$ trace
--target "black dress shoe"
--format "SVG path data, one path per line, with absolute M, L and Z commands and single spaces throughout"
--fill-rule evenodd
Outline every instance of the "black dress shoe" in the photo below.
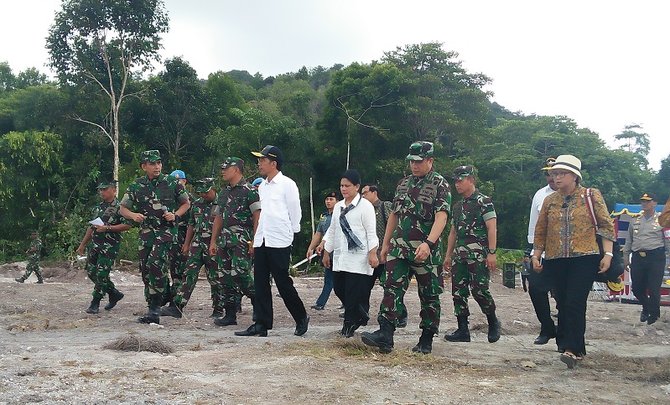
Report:
M 304 335 L 307 331 L 310 318 L 307 314 L 303 319 L 298 322 L 297 321 L 296 328 L 294 333 L 295 334 L 293 335 L 300 336 Z
M 658 319 L 659 318 L 655 316 L 649 315 L 646 321 L 648 325 L 651 325 L 655 323 Z
M 539 335 L 534 341 L 533 343 L 537 345 L 543 345 L 548 343 L 550 339 L 550 337 L 545 335 Z
M 233 333 L 237 336 L 252 336 L 267 337 L 267 328 L 264 326 L 260 324 L 255 323 L 250 326 L 250 327 L 243 331 L 238 331 Z
M 640 322 L 647 322 L 647 321 L 649 318 L 649 316 L 647 312 L 643 311 L 640 314 Z

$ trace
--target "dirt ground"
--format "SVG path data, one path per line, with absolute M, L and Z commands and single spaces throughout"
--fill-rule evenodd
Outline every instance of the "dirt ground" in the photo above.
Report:
M 589 356 L 574 370 L 568 370 L 560 360 L 554 343 L 542 346 L 532 344 L 539 328 L 528 297 L 521 288 L 511 289 L 503 287 L 497 274 L 491 287 L 503 326 L 503 337 L 494 345 L 486 341 L 486 320 L 472 300 L 472 343 L 448 343 L 441 337 L 456 326 L 449 292 L 442 295 L 443 311 L 440 332 L 431 355 L 419 355 L 411 352 L 419 337 L 417 286 L 413 285 L 405 298 L 410 314 L 408 327 L 395 332 L 395 350 L 386 356 L 360 343 L 360 330 L 351 340 L 338 337 L 340 322 L 337 298 L 333 294 L 324 311 L 310 310 L 310 328 L 304 337 L 293 336 L 294 324 L 280 298 L 275 297 L 275 327 L 266 338 L 241 338 L 232 334 L 250 325 L 251 307 L 246 298 L 237 325 L 223 328 L 212 325 L 208 283 L 201 279 L 182 319 L 161 317 L 161 325 L 143 325 L 136 323 L 137 316 L 145 312 L 141 281 L 134 267 L 116 270 L 111 277 L 126 296 L 113 310 L 94 315 L 85 314 L 92 286 L 82 271 L 70 266 L 45 267 L 46 284 L 40 286 L 33 277 L 22 285 L 12 279 L 22 274 L 25 263 L 0 265 L 0 403 L 45 403 L 256 404 L 314 403 L 427 404 L 475 403 L 493 404 L 670 403 L 670 312 L 665 306 L 659 321 L 651 326 L 638 322 L 639 306 L 604 301 L 595 296 L 589 302 L 586 333 Z M 121 351 L 103 348 L 130 336 L 138 342 L 138 349 L 151 348 L 151 342 L 161 342 L 173 350 L 169 354 L 141 351 Z M 320 291 L 322 279 L 313 277 L 295 278 L 295 284 L 307 307 L 313 304 Z M 372 307 L 378 306 L 383 291 L 378 286 L 373 290 Z M 375 330 L 378 326 L 373 322 L 363 330 Z

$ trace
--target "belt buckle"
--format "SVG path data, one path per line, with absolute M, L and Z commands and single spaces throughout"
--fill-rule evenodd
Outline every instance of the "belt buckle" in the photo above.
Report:
M 639 251 L 641 252 L 638 252 L 641 258 L 642 257 L 646 257 L 647 255 L 648 254 L 644 251 Z

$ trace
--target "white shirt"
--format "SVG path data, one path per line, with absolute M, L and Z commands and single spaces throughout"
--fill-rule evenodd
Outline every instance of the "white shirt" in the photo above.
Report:
M 264 242 L 266 247 L 283 248 L 292 245 L 294 234 L 300 231 L 301 210 L 298 187 L 293 180 L 278 172 L 269 182 L 266 178 L 259 186 L 259 194 L 261 209 L 258 226 L 254 238 L 253 247 L 261 247 Z
M 363 243 L 363 249 L 356 249 L 351 252 L 348 248 L 348 243 L 340 224 L 340 215 L 345 206 L 344 200 L 339 201 L 334 208 L 330 226 L 324 237 L 325 242 L 324 249 L 331 254 L 332 270 L 353 273 L 372 275 L 374 269 L 368 264 L 368 252 L 379 245 L 379 240 L 376 233 L 376 217 L 374 207 L 368 200 L 363 198 L 359 194 L 350 202 L 356 206 L 345 215 L 354 235 Z
M 534 242 L 534 237 L 535 229 L 539 216 L 543 203 L 546 197 L 555 192 L 549 185 L 547 185 L 536 192 L 533 198 L 530 213 L 528 232 L 528 243 L 533 244 Z

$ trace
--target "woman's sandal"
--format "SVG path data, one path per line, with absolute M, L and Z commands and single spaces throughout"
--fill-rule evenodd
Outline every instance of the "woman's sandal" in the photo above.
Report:
M 583 359 L 581 356 L 577 356 L 574 354 L 569 352 L 565 352 L 560 355 L 560 360 L 567 365 L 568 369 L 573 369 L 577 363 L 579 361 Z

